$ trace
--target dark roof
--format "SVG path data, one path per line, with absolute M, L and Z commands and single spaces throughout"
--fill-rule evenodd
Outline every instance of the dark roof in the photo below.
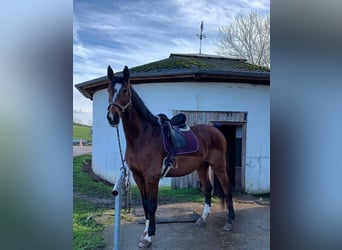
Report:
M 130 79 L 132 84 L 162 82 L 187 82 L 191 81 L 220 82 L 235 82 L 268 85 L 270 84 L 270 70 L 264 67 L 250 64 L 244 59 L 235 59 L 226 57 L 201 54 L 171 54 L 168 58 L 139 66 L 130 69 Z M 105 76 L 75 85 L 78 90 L 86 97 L 92 99 L 93 94 L 98 90 L 106 88 L 108 83 L 108 78 Z M 121 72 L 116 73 L 119 77 L 123 73 Z

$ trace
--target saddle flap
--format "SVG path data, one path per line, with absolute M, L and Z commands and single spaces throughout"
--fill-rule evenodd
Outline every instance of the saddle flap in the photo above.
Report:
M 172 149 L 172 143 L 174 146 L 175 154 L 178 155 L 193 153 L 198 151 L 198 142 L 196 137 L 192 130 L 183 131 L 171 129 L 174 133 L 174 142 L 170 137 L 169 132 L 169 128 L 165 124 L 161 126 L 161 128 L 164 150 L 169 153 Z
M 171 132 L 173 135 L 174 140 L 174 144 L 176 147 L 176 149 L 184 147 L 186 143 L 185 136 L 180 132 L 178 128 L 174 127 L 172 127 L 172 132 Z

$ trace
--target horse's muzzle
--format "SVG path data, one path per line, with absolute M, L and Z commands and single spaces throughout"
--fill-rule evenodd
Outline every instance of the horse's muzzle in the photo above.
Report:
M 107 119 L 109 123 L 112 127 L 114 127 L 118 126 L 119 122 L 120 122 L 120 118 L 118 114 L 119 113 L 113 112 L 110 111 L 110 109 L 107 113 Z

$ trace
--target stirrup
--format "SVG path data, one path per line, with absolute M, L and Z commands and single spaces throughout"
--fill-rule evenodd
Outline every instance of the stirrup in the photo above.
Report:
M 168 158 L 169 157 L 165 157 L 163 160 L 162 167 L 162 171 L 161 178 L 164 178 L 173 167 L 172 163 L 174 162 L 172 161 L 171 160 L 171 165 L 170 163 L 167 167 L 165 163 Z

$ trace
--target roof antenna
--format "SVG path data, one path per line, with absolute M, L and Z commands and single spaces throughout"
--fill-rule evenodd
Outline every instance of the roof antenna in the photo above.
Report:
M 199 54 L 201 54 L 201 46 L 202 38 L 206 38 L 205 34 L 203 32 L 204 24 L 203 26 L 203 21 L 201 21 L 200 32 L 201 33 L 196 35 L 198 38 L 199 36 L 200 42 L 200 47 Z

